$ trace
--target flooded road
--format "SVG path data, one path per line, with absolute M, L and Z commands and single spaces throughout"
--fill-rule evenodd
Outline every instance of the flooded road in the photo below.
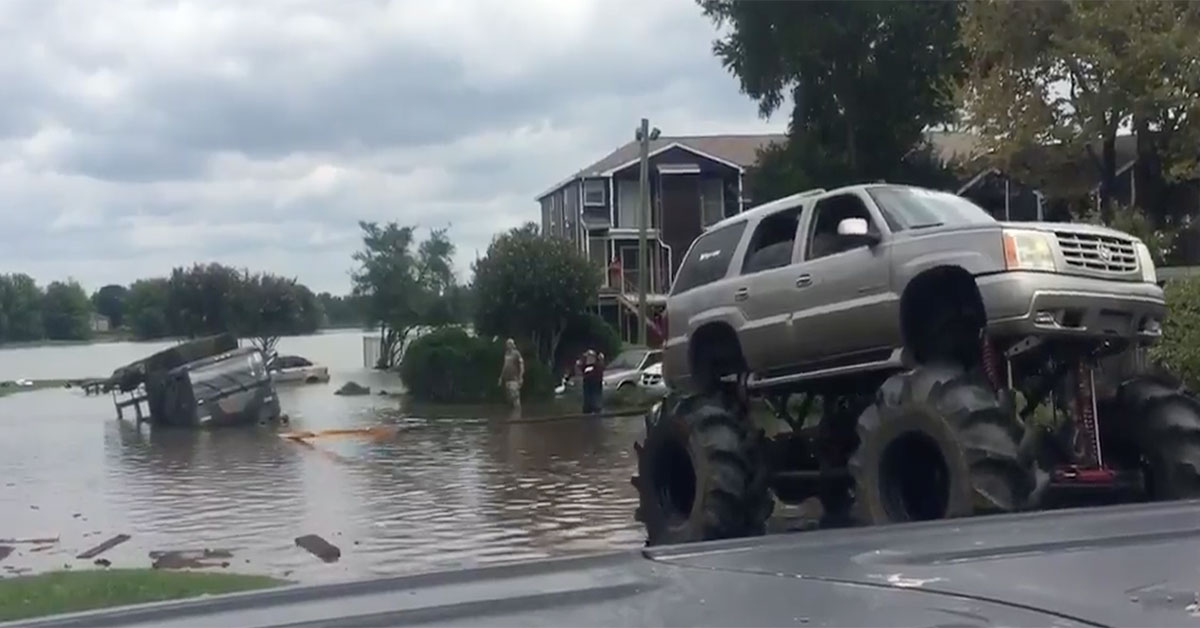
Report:
M 520 424 L 484 419 L 426 419 L 406 416 L 399 400 L 387 397 L 338 397 L 332 392 L 350 378 L 375 388 L 399 388 L 397 379 L 361 369 L 361 333 L 342 332 L 281 341 L 280 352 L 300 354 L 331 368 L 331 383 L 280 388 L 281 401 L 296 430 L 386 424 L 399 427 L 396 436 L 380 443 L 358 438 L 320 438 L 308 446 L 287 441 L 264 429 L 200 432 L 141 429 L 116 419 L 109 397 L 87 397 L 77 390 L 46 390 L 0 397 L 0 538 L 59 537 L 57 544 L 14 544 L 15 551 L 0 563 L 0 574 L 92 566 L 73 556 L 115 534 L 130 534 L 131 540 L 102 554 L 116 567 L 149 566 L 149 551 L 216 549 L 233 551 L 228 569 L 319 582 L 641 545 L 643 535 L 632 516 L 637 498 L 629 482 L 634 463 L 631 445 L 641 432 L 640 418 Z M 66 377 L 105 374 L 119 364 L 157 350 L 155 345 L 114 344 L 0 351 L 0 379 Z M 341 548 L 341 560 L 327 565 L 293 544 L 294 537 L 317 533 Z

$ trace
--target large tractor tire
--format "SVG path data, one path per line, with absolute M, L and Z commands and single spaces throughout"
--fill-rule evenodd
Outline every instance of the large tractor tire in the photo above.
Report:
M 768 488 L 768 478 L 761 431 L 747 427 L 747 419 L 734 400 L 720 394 L 679 397 L 671 394 L 646 415 L 646 436 L 643 443 L 634 445 L 638 460 L 638 474 L 631 479 L 639 494 L 639 505 L 635 517 L 646 526 L 648 546 L 762 535 L 774 504 Z
M 890 377 L 879 389 L 875 403 L 866 409 L 858 420 L 859 445 L 848 464 L 854 481 L 854 519 L 860 523 L 874 524 L 959 517 L 983 513 L 1013 511 L 1023 506 L 1034 486 L 1033 468 L 1022 463 L 1017 451 L 1024 430 L 1004 407 L 992 387 L 984 379 L 953 365 L 928 365 Z
M 1153 500 L 1167 500 L 1200 498 L 1200 402 L 1181 387 L 1161 378 L 1143 376 L 1130 380 L 1120 387 L 1114 400 L 1100 408 L 1100 421 L 1106 461 L 1128 468 L 1141 468 L 1145 474 L 1147 496 Z

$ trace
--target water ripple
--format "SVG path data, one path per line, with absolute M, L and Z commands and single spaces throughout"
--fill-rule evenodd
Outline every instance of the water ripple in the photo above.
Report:
M 104 554 L 118 566 L 145 565 L 150 550 L 214 548 L 236 552 L 230 568 L 320 582 L 640 545 L 643 537 L 632 517 L 637 498 L 628 482 L 634 462 L 629 450 L 640 429 L 640 421 L 573 421 L 506 425 L 501 422 L 400 419 L 394 400 L 378 397 L 345 400 L 331 396 L 329 387 L 310 387 L 280 392 L 299 429 L 386 422 L 400 427 L 395 440 L 373 443 L 350 438 L 317 440 L 312 448 L 294 444 L 265 431 L 194 432 L 139 429 L 114 419 L 107 399 L 87 398 L 72 390 L 25 393 L 0 400 L 0 419 L 21 424 L 19 438 L 0 439 L 0 537 L 60 536 L 61 542 L 40 552 L 22 545 L 4 567 L 50 569 L 74 562 L 71 556 L 115 533 L 130 533 L 134 539 Z M 313 532 L 342 548 L 342 560 L 327 566 L 293 545 L 293 537 Z

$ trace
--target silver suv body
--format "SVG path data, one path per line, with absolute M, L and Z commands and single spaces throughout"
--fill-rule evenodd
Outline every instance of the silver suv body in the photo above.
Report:
M 664 345 L 664 374 L 672 387 L 689 387 L 705 357 L 697 355 L 696 340 L 705 338 L 738 346 L 752 389 L 869 371 L 903 368 L 908 360 L 902 312 L 909 287 L 919 278 L 932 279 L 947 271 L 970 275 L 986 310 L 988 334 L 994 336 L 1104 337 L 1145 344 L 1158 338 L 1165 305 L 1149 252 L 1137 238 L 1110 229 L 1080 224 L 998 222 L 972 202 L 952 194 L 899 185 L 874 184 L 805 192 L 768 203 L 711 226 L 691 245 L 676 277 L 667 305 L 668 337 Z

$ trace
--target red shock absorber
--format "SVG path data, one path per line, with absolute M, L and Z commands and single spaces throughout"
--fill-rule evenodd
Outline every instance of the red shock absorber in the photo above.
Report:
M 1076 369 L 1076 399 L 1074 417 L 1076 421 L 1076 453 L 1080 456 L 1079 467 L 1090 468 L 1096 468 L 1104 466 L 1101 455 L 1095 408 L 1094 389 L 1094 375 L 1090 366 L 1080 359 Z
M 981 335 L 981 353 L 984 370 L 987 377 L 992 386 L 998 390 L 1004 387 L 998 369 L 997 360 L 994 347 L 988 336 L 985 333 Z

